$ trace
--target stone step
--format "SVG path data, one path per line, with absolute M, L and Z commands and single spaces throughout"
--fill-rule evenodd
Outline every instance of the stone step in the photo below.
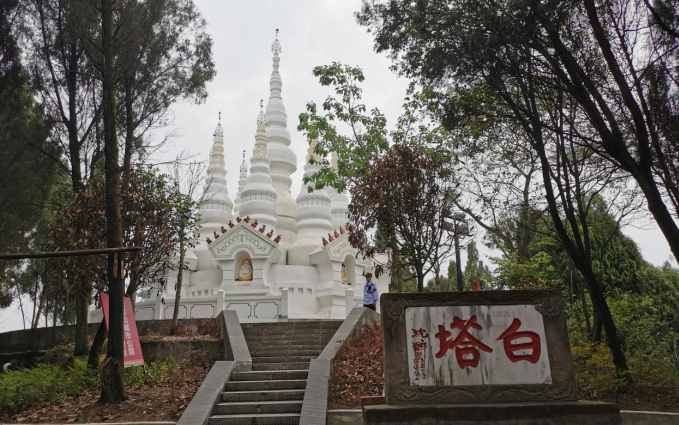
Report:
M 333 338 L 336 332 L 320 333 L 303 332 L 295 333 L 281 333 L 274 331 L 270 332 L 252 333 L 244 333 L 245 340 L 249 342 L 264 341 L 275 343 L 282 341 L 328 340 Z
M 274 413 L 276 414 L 238 415 L 217 415 L 209 417 L 208 425 L 299 425 L 300 414 L 294 413 L 284 413 L 286 414 Z
M 241 326 L 244 330 L 245 329 L 264 327 L 283 327 L 316 326 L 334 326 L 338 327 L 342 324 L 343 320 L 290 320 L 286 321 L 271 322 L 249 323 L 242 323 Z
M 229 381 L 225 383 L 225 391 L 252 391 L 275 390 L 302 390 L 306 388 L 307 381 L 305 379 L 301 380 L 271 380 L 249 381 Z
M 259 350 L 255 352 L 250 351 L 250 354 L 254 361 L 254 357 L 270 357 L 279 355 L 295 357 L 304 356 L 310 356 L 315 359 L 323 351 L 320 348 L 316 349 L 305 350 L 295 349 L 288 350 L 271 348 L 266 350 Z
M 291 400 L 289 401 L 263 401 L 236 403 L 219 403 L 215 405 L 214 415 L 258 414 L 283 413 L 300 413 L 302 408 L 302 400 Z
M 324 334 L 318 333 L 314 333 L 304 334 L 300 333 L 292 334 L 282 334 L 252 333 L 244 334 L 246 341 L 251 342 L 256 342 L 260 341 L 263 342 L 276 343 L 290 341 L 325 340 L 332 339 L 336 333 L 333 332 L 329 332 Z
M 263 343 L 259 343 L 252 345 L 248 345 L 249 350 L 251 354 L 260 351 L 267 351 L 276 350 L 280 352 L 284 352 L 296 350 L 321 350 L 325 348 L 326 344 L 313 344 L 309 343 L 297 345 L 287 344 L 278 345 L 274 345 Z
M 221 392 L 221 401 L 225 403 L 250 402 L 275 401 L 282 401 L 303 400 L 305 391 L 303 390 L 263 390 L 259 391 Z
M 296 363 L 253 363 L 252 367 L 254 371 L 263 371 L 286 370 L 308 370 L 310 366 L 310 362 L 298 362 Z
M 305 355 L 303 356 L 262 356 L 252 357 L 253 364 L 272 363 L 290 363 L 305 362 L 309 362 L 318 356 Z
M 308 375 L 308 370 L 279 370 L 275 371 L 259 371 L 237 372 L 232 373 L 231 378 L 234 381 L 261 381 L 284 380 L 292 380 L 307 379 Z

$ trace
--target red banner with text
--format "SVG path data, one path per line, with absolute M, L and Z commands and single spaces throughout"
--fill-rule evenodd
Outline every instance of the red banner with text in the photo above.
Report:
M 143 365 L 144 362 L 131 302 L 130 297 L 124 297 L 123 335 L 124 367 Z M 107 332 L 109 328 L 109 295 L 102 293 L 100 299 L 105 321 Z

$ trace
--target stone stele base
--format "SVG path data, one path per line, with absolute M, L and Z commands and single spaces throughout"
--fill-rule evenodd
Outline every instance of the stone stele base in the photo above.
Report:
M 577 401 L 575 402 L 553 402 L 498 404 L 419 405 L 372 405 L 363 407 L 363 424 L 368 425 L 376 424 L 387 425 L 413 424 L 430 425 L 446 424 L 467 425 L 478 425 L 482 424 L 503 425 L 622 425 L 619 407 L 615 404 L 596 402 Z

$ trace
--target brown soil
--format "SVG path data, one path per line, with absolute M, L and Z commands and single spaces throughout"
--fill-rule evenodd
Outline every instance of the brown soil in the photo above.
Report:
M 679 412 L 679 388 L 675 387 L 669 387 L 653 388 L 647 387 L 639 389 L 632 386 L 631 388 L 619 393 L 594 398 L 595 401 L 604 401 L 618 404 L 621 410 L 644 411 Z M 593 398 L 582 395 L 580 400 L 592 400 Z
M 179 372 L 173 374 L 164 382 L 151 386 L 147 385 L 137 389 L 128 388 L 126 401 L 109 404 L 98 404 L 100 389 L 88 389 L 78 396 L 69 397 L 60 404 L 35 406 L 11 416 L 0 415 L 0 422 L 7 423 L 76 423 L 99 422 L 125 422 L 170 421 L 176 422 L 184 411 L 207 374 L 211 365 L 205 361 L 195 361 L 183 363 Z

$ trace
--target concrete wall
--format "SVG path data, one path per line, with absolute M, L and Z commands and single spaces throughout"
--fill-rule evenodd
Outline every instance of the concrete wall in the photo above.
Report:
M 40 328 L 0 333 L 0 353 L 15 353 L 50 349 L 61 344 L 73 342 L 75 337 L 75 325 L 68 325 L 66 326 L 46 327 Z M 171 323 L 171 320 L 137 320 L 136 322 L 139 335 L 145 335 L 148 330 L 156 333 L 162 328 Z M 196 328 L 200 321 L 209 319 L 182 319 L 180 322 L 186 326 Z M 88 335 L 94 337 L 100 324 L 88 324 Z

